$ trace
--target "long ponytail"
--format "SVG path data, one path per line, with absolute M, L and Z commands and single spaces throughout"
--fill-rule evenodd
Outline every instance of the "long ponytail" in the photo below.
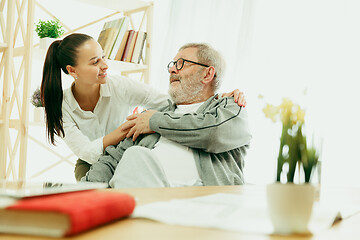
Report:
M 61 70 L 68 74 L 66 67 L 68 65 L 73 66 L 77 66 L 77 57 L 78 53 L 77 50 L 84 42 L 93 38 L 85 34 L 74 33 L 61 40 L 54 41 L 48 49 L 43 69 L 43 75 L 40 94 L 42 103 L 45 108 L 47 133 L 48 138 L 51 144 L 55 145 L 55 136 L 64 137 L 65 133 L 63 128 L 62 111 L 63 92 L 62 87 Z

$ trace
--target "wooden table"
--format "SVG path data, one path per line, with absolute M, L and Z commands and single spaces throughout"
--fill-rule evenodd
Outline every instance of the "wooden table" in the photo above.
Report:
M 97 228 L 66 239 L 87 240 L 93 240 L 122 239 L 126 240 L 147 239 L 153 239 L 180 240 L 194 239 L 199 240 L 204 239 L 208 240 L 247 239 L 265 240 L 266 239 L 314 239 L 339 240 L 360 239 L 360 214 L 357 214 L 316 235 L 308 236 L 295 235 L 291 236 L 267 235 L 236 232 L 205 228 L 169 225 L 145 219 L 124 219 Z M 117 190 L 109 189 L 104 191 L 117 191 L 126 192 L 136 197 L 138 204 L 144 204 L 156 201 L 164 201 L 168 200 L 194 197 L 217 193 L 225 193 L 244 194 L 250 196 L 264 196 L 265 192 L 265 186 L 256 186 L 249 185 L 245 186 L 231 186 L 209 187 L 160 188 L 138 189 L 125 189 Z M 338 201 L 343 201 L 349 203 L 360 203 L 360 189 L 347 189 L 340 188 L 336 189 L 322 189 L 321 198 L 331 198 Z M 0 234 L 0 239 L 8 240 L 45 239 L 55 239 L 53 238 L 24 236 L 16 235 L 8 235 Z

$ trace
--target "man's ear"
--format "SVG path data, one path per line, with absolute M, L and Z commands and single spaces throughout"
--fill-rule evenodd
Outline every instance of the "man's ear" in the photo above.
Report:
M 205 84 L 211 83 L 213 81 L 215 74 L 215 68 L 213 66 L 209 66 L 211 67 L 208 67 L 205 73 L 205 75 L 202 80 L 201 82 Z
M 74 67 L 70 65 L 67 65 L 66 68 L 69 74 L 70 75 L 74 78 L 77 78 L 78 76 L 76 72 Z

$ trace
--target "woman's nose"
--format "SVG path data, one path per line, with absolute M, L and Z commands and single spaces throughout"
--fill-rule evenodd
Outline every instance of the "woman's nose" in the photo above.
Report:
M 108 65 L 106 59 L 103 59 L 101 67 L 103 69 L 108 69 Z

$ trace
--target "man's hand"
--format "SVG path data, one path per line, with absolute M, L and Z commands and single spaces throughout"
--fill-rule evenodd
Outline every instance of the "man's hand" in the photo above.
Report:
M 247 103 L 246 102 L 244 93 L 239 90 L 240 89 L 236 89 L 231 92 L 229 93 L 224 93 L 223 92 L 222 97 L 234 97 L 234 101 L 240 106 L 245 107 Z
M 133 141 L 135 141 L 139 135 L 144 134 L 151 133 L 155 132 L 151 130 L 149 125 L 149 121 L 152 115 L 158 111 L 155 110 L 148 110 L 144 112 L 139 114 L 133 114 L 127 117 L 128 121 L 123 124 L 122 126 L 122 130 L 125 131 L 126 129 L 130 129 L 130 130 L 126 136 L 128 138 L 132 136 L 133 136 Z

